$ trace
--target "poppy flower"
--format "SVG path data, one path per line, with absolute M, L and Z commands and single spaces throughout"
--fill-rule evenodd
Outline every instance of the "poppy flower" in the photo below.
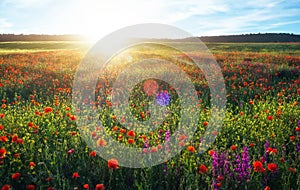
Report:
M 11 188 L 11 186 L 7 184 L 6 184 L 2 186 L 1 190 L 10 190 Z
M 85 189 L 89 189 L 89 184 L 84 184 L 83 187 Z
M 287 169 L 292 173 L 296 173 L 297 172 L 296 168 L 290 167 Z
M 55 190 L 55 188 L 53 187 L 48 187 L 47 190 Z
M 206 121 L 204 121 L 203 124 L 203 126 L 207 126 L 209 123 Z
M 188 145 L 187 150 L 191 152 L 195 152 L 195 148 L 193 146 L 189 146 Z
M 50 113 L 54 110 L 50 107 L 45 107 L 44 110 L 45 113 L 48 114 L 46 113 Z
M 186 135 L 180 135 L 178 139 L 181 141 L 182 140 L 186 140 L 187 139 Z
M 231 148 L 234 152 L 235 151 L 237 147 L 236 145 L 232 145 Z
M 104 139 L 100 139 L 97 141 L 97 145 L 100 146 L 106 146 L 107 143 L 106 142 Z
M 95 151 L 91 151 L 89 154 L 90 157 L 95 157 L 96 156 L 96 152 Z
M 268 116 L 267 119 L 269 120 L 273 120 L 273 116 Z
M 255 161 L 253 164 L 254 172 L 263 172 L 264 174 L 265 170 L 263 167 L 263 166 L 262 162 L 259 161 Z
M 33 168 L 37 165 L 33 162 L 30 162 L 29 165 L 30 168 Z
M 208 152 L 210 156 L 212 156 L 216 153 L 215 152 L 214 150 L 209 150 L 209 152 Z
M 270 188 L 271 187 L 267 186 L 263 189 L 266 190 L 270 190 Z
M 4 148 L 0 148 L 0 158 L 4 158 L 6 154 L 6 149 Z
M 79 172 L 74 172 L 72 176 L 72 178 L 79 178 L 80 177 L 78 173 Z
M 131 137 L 135 137 L 135 132 L 132 130 L 131 130 L 127 132 L 127 135 Z
M 111 159 L 109 160 L 108 161 L 108 168 L 111 169 L 118 169 L 119 168 L 118 164 L 118 160 L 116 159 Z
M 31 184 L 30 184 L 26 186 L 26 190 L 35 190 L 35 185 Z
M 269 163 L 271 164 L 268 164 L 268 170 L 272 172 L 276 172 L 277 170 L 277 164 L 273 163 Z
M 97 184 L 95 188 L 95 190 L 104 190 L 105 188 L 103 184 Z
M 8 140 L 7 136 L 1 136 L 0 139 L 1 142 L 7 142 L 9 139 Z
M 208 169 L 205 165 L 201 164 L 198 168 L 199 173 L 202 174 L 209 172 L 208 171 Z
M 13 174 L 12 177 L 13 180 L 18 180 L 21 176 L 22 175 L 18 172 L 17 172 Z
M 134 139 L 130 138 L 129 140 L 128 138 L 128 143 L 131 144 L 135 143 L 134 142 Z
M 149 96 L 155 95 L 156 94 L 158 89 L 158 85 L 156 81 L 154 80 L 148 80 L 144 82 L 143 87 L 144 92 Z

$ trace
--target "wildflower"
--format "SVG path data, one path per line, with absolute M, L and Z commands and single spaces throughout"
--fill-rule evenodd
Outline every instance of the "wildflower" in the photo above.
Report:
M 116 159 L 111 159 L 109 160 L 108 161 L 108 168 L 111 169 L 118 169 L 119 168 L 118 164 L 118 160 Z
M 143 87 L 144 92 L 149 96 L 155 95 L 156 94 L 158 89 L 158 85 L 156 81 L 154 80 L 148 80 L 144 82 Z
M 18 172 L 17 172 L 13 174 L 12 177 L 13 180 L 18 180 L 21 176 L 22 175 Z
M 215 153 L 215 151 L 213 150 L 211 150 L 208 152 L 210 156 L 213 156 Z
M 186 140 L 188 138 L 184 135 L 180 135 L 178 139 L 181 140 Z
M 270 116 L 270 115 L 266 118 L 270 121 L 271 120 L 273 120 L 273 116 Z
M 36 185 L 30 184 L 26 186 L 26 190 L 35 190 L 36 187 L 34 186 Z
M 195 148 L 192 146 L 188 146 L 187 150 L 191 152 L 195 152 Z
M 72 176 L 72 178 L 79 178 L 80 177 L 78 173 L 79 172 L 74 172 Z
M 95 151 L 91 151 L 89 154 L 90 157 L 95 157 L 96 156 L 96 152 Z
M 169 105 L 170 101 L 170 94 L 169 96 L 168 92 L 160 92 L 156 97 L 156 103 L 161 106 L 165 106 Z
M 95 188 L 95 190 L 104 190 L 105 188 L 103 184 L 97 184 Z
M 46 113 L 50 113 L 54 110 L 50 107 L 45 107 L 44 110 L 45 113 L 48 114 Z
M 264 170 L 262 162 L 258 161 L 255 161 L 253 164 L 254 172 L 261 172 L 265 173 L 265 168 Z
M 5 157 L 6 153 L 6 149 L 4 148 L 0 148 L 0 159 Z
M 1 190 L 10 190 L 11 188 L 11 186 L 7 184 L 6 184 L 2 186 Z
M 83 187 L 85 189 L 89 189 L 89 184 L 84 184 Z
M 202 174 L 209 172 L 208 171 L 208 169 L 205 165 L 201 164 L 198 168 L 199 173 Z
M 31 169 L 35 167 L 37 165 L 33 162 L 31 162 L 30 161 L 29 166 Z
M 272 172 L 276 172 L 277 170 L 277 164 L 273 163 L 269 163 L 271 164 L 268 164 L 268 170 Z
M 100 139 L 97 141 L 97 145 L 100 146 L 106 146 L 107 143 L 106 142 L 104 139 Z
M 1 136 L 0 139 L 1 142 L 7 142 L 9 139 L 8 140 L 7 136 Z
M 267 186 L 263 189 L 266 190 L 270 190 L 270 188 L 271 187 Z
M 134 139 L 130 138 L 129 140 L 128 138 L 128 143 L 131 144 L 135 143 L 134 142 Z
M 209 123 L 206 121 L 204 121 L 203 124 L 203 126 L 207 126 Z
M 292 173 L 296 173 L 297 172 L 296 168 L 290 167 L 287 169 Z
M 132 130 L 131 130 L 127 132 L 127 135 L 131 137 L 135 137 L 135 132 Z
M 231 148 L 234 152 L 235 151 L 237 147 L 236 145 L 232 145 Z

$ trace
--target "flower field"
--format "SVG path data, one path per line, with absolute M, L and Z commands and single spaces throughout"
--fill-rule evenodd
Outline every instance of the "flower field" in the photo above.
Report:
M 199 111 L 199 122 L 192 140 L 188 141 L 185 133 L 181 133 L 177 147 L 184 147 L 180 154 L 159 165 L 146 168 L 130 168 L 119 166 L 120 161 L 112 157 L 107 161 L 97 155 L 96 150 L 90 149 L 81 137 L 76 121 L 81 110 L 74 110 L 72 106 L 72 88 L 74 76 L 78 66 L 84 55 L 84 50 L 65 49 L 41 51 L 9 51 L 0 53 L 0 188 L 21 190 L 48 189 L 172 189 L 300 189 L 300 64 L 299 45 L 290 52 L 281 50 L 280 47 L 288 48 L 289 44 L 279 44 L 277 52 L 276 44 L 272 44 L 272 51 L 267 51 L 269 45 L 265 43 L 266 51 L 256 51 L 251 43 L 251 52 L 240 49 L 228 50 L 235 45 L 231 43 L 229 48 L 222 50 L 219 46 L 212 52 L 222 71 L 226 87 L 226 111 L 223 125 L 219 132 L 213 130 L 211 135 L 216 136 L 216 141 L 203 153 L 199 155 L 198 148 L 203 141 L 202 137 L 208 124 L 213 109 L 210 105 L 210 93 L 209 86 L 200 70 L 177 63 L 189 76 L 195 87 L 198 99 L 196 104 Z M 148 110 L 150 102 L 154 102 L 160 106 L 168 108 L 169 112 L 157 130 L 147 133 L 141 133 L 126 129 L 113 113 L 110 87 L 118 74 L 126 64 L 113 65 L 107 68 L 105 78 L 100 78 L 96 90 L 95 107 L 102 107 L 99 117 L 105 129 L 96 126 L 94 131 L 87 131 L 96 146 L 109 146 L 108 142 L 98 134 L 103 130 L 117 141 L 127 146 L 145 148 L 143 153 L 154 154 L 161 149 L 171 149 L 176 147 L 165 147 L 161 145 L 169 140 L 177 126 L 180 115 L 180 100 L 175 90 L 168 84 L 163 81 L 151 79 L 139 83 L 133 88 L 128 101 L 131 113 L 138 121 L 147 121 L 152 116 Z M 131 59 L 136 60 L 147 57 L 152 53 L 140 50 L 132 52 Z M 161 53 L 165 56 L 175 54 L 166 50 Z M 296 44 L 290 44 L 295 48 Z

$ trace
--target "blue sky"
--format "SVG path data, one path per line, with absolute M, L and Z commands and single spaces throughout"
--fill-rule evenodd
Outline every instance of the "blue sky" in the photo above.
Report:
M 134 24 L 151 22 L 168 24 L 176 26 L 196 36 L 217 35 L 225 35 L 229 34 L 277 32 L 300 34 L 300 0 L 252 0 L 254 1 L 230 0 L 225 1 L 217 0 L 121 0 L 109 0 L 105 1 L 99 0 L 2 0 L 0 3 L 0 33 L 47 34 L 83 34 L 92 37 L 100 37 L 120 28 Z

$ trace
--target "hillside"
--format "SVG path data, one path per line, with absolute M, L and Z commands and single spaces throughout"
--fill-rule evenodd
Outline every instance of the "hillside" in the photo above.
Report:
M 295 34 L 283 33 L 260 33 L 256 34 L 249 34 L 235 35 L 213 36 L 206 36 L 198 37 L 204 42 L 265 42 L 300 42 L 300 35 Z M 0 42 L 19 41 L 79 41 L 83 40 L 83 37 L 79 35 L 38 35 L 34 34 L 30 35 L 17 34 L 19 35 L 13 34 L 0 34 Z M 193 39 L 190 38 L 186 39 L 181 39 L 178 41 L 193 41 L 191 40 Z M 171 40 L 166 40 L 169 41 Z

